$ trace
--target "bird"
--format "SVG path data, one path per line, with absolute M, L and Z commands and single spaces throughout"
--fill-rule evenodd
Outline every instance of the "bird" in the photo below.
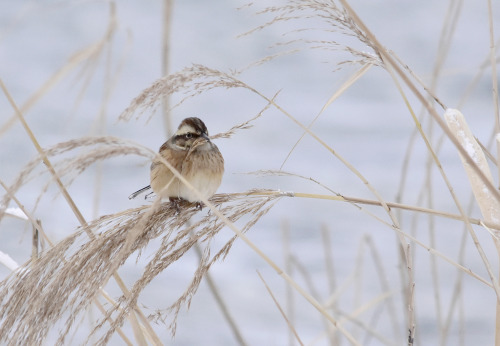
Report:
M 159 148 L 159 156 L 172 166 L 206 199 L 212 197 L 220 186 L 224 172 L 224 159 L 217 146 L 210 140 L 207 128 L 204 122 L 196 117 L 188 117 L 181 122 L 176 132 Z M 195 203 L 201 209 L 201 200 L 195 192 L 179 180 L 169 168 L 164 164 L 160 158 L 156 156 L 150 167 L 150 184 L 130 195 L 128 199 L 133 199 L 144 192 L 152 189 L 154 193 L 164 199 L 168 198 L 179 211 L 179 202 L 184 201 Z M 149 198 L 150 193 L 144 197 Z

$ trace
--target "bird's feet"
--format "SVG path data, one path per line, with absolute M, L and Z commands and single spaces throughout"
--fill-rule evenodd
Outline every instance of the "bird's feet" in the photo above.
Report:
M 179 214 L 181 210 L 180 209 L 180 203 L 184 200 L 180 198 L 170 197 L 169 199 L 171 206 L 175 211 L 175 215 L 177 215 Z
M 174 214 L 178 215 L 181 211 L 181 207 L 185 206 L 186 207 L 194 205 L 192 204 L 194 203 L 189 202 L 182 198 L 176 197 L 170 197 L 169 199 L 171 206 L 175 211 L 176 213 Z M 195 205 L 195 206 L 198 211 L 201 211 L 204 205 L 202 202 L 197 202 L 193 204 Z

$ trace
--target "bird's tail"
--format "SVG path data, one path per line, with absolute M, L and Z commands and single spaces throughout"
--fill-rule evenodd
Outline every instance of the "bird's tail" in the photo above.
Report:
M 139 195 L 152 188 L 151 187 L 150 185 L 147 186 L 133 193 L 128 197 L 130 200 L 135 198 Z M 145 198 L 147 198 L 148 195 L 147 194 Z

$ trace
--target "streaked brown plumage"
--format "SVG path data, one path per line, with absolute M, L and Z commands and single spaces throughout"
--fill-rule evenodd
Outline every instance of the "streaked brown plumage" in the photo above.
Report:
M 191 117 L 183 120 L 174 135 L 160 147 L 159 152 L 161 156 L 186 178 L 189 183 L 199 191 L 204 198 L 210 198 L 220 185 L 224 171 L 224 160 L 217 146 L 210 141 L 206 126 L 199 118 Z M 171 200 L 182 199 L 191 202 L 201 202 L 197 194 L 177 179 L 169 168 L 162 163 L 160 159 L 155 159 L 151 165 L 150 172 L 151 182 L 150 186 L 156 194 Z M 128 198 L 133 198 L 149 188 L 147 187 L 133 194 Z

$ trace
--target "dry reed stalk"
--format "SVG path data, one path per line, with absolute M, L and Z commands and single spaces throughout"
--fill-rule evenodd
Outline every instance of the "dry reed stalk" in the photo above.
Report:
M 372 237 L 367 235 L 366 240 L 367 247 L 370 251 L 371 256 L 370 256 L 374 266 L 377 273 L 377 278 L 379 279 L 382 292 L 391 292 L 391 286 L 389 283 L 388 276 L 385 272 L 384 267 L 382 263 L 382 259 L 379 252 L 376 247 Z M 393 330 L 395 334 L 394 340 L 401 340 L 401 334 L 400 321 L 398 321 L 396 311 L 397 311 L 396 306 L 394 300 L 394 295 L 392 295 L 387 298 L 387 303 L 386 303 L 389 313 L 389 318 L 393 326 Z
M 326 275 L 328 283 L 328 292 L 334 292 L 337 286 L 335 275 L 335 269 L 332 250 L 332 246 L 329 228 L 327 224 L 321 224 L 321 232 L 323 247 L 324 254 Z M 340 342 L 340 337 L 337 333 L 333 334 L 331 326 L 327 326 L 326 331 L 328 336 L 330 340 L 330 345 L 338 345 Z M 332 312 L 339 308 L 336 303 L 332 307 Z
M 263 171 L 251 172 L 248 174 L 276 175 L 293 176 L 314 182 L 332 194 L 328 195 L 313 193 L 309 193 L 290 191 L 286 192 L 269 190 L 267 194 L 280 194 L 285 193 L 289 195 L 289 197 L 308 198 L 347 202 L 354 206 L 368 215 L 375 218 L 385 224 L 387 223 L 368 211 L 359 206 L 359 204 L 382 206 L 381 202 L 377 200 L 373 200 L 369 199 L 343 195 L 333 190 L 311 177 L 305 177 L 297 174 L 293 174 L 285 171 L 280 171 L 267 170 Z M 438 216 L 451 219 L 463 221 L 465 220 L 472 224 L 479 225 L 484 222 L 491 228 L 495 229 L 495 225 L 479 219 L 471 218 L 460 215 L 428 208 L 405 204 L 386 201 L 388 207 L 399 210 L 404 210 Z
M 485 156 L 482 150 L 468 126 L 465 118 L 460 111 L 453 109 L 448 109 L 444 116 L 450 129 L 460 143 L 488 179 L 493 183 L 493 178 Z M 471 167 L 461 154 L 460 157 L 468 178 L 477 203 L 485 220 L 490 223 L 496 225 L 500 225 L 500 203 L 490 192 L 483 181 Z M 496 290 L 497 295 L 496 314 L 495 345 L 500 345 L 500 292 Z M 492 238 L 497 250 L 500 262 L 500 231 L 493 231 Z M 487 265 L 488 271 L 495 286 L 498 286 L 498 278 L 492 273 L 490 273 L 491 268 Z
M 289 319 L 280 305 L 272 291 L 258 270 L 257 273 L 260 278 L 264 284 L 266 289 L 268 292 L 279 311 L 282 316 L 286 322 L 291 332 L 299 344 L 303 346 L 304 344 L 301 340 L 293 324 Z M 292 340 L 290 340 L 290 344 L 294 344 Z
M 373 65 L 369 63 L 365 63 L 361 68 L 352 75 L 350 77 L 347 81 L 343 83 L 339 89 L 329 98 L 320 111 L 316 117 L 311 121 L 307 127 L 310 131 L 311 128 L 317 120 L 330 105 L 337 99 L 347 90 L 368 71 Z M 284 165 L 288 160 L 290 156 L 297 146 L 307 133 L 305 130 L 300 137 L 296 142 L 288 153 L 281 165 L 279 170 L 282 170 Z
M 496 53 L 493 14 L 492 1 L 488 0 L 488 15 L 490 50 L 490 63 L 491 71 L 492 91 L 493 103 L 494 107 L 495 129 L 495 133 L 500 133 L 500 109 L 498 97 L 499 96 L 498 89 L 498 81 L 497 70 Z M 497 325 L 496 338 L 496 346 L 500 345 L 500 320 Z M 497 142 L 497 162 L 500 163 L 500 146 L 500 142 Z M 498 164 L 497 166 L 498 172 L 499 177 L 500 175 L 500 164 Z M 500 310 L 497 314 L 497 321 L 500 317 Z M 500 301 L 498 304 L 500 305 Z
M 466 102 L 478 85 L 487 69 L 490 67 L 491 55 L 489 51 L 487 56 L 482 63 L 478 66 L 478 70 L 476 74 L 473 79 L 469 83 L 460 97 L 456 109 L 462 109 Z M 500 39 L 498 39 L 495 45 L 495 52 L 497 52 L 500 45 Z
M 288 220 L 284 219 L 281 223 L 281 230 L 283 254 L 284 266 L 286 272 L 291 276 L 293 276 L 292 253 L 290 247 L 290 226 Z M 285 288 L 286 308 L 287 322 L 288 324 L 288 320 L 293 327 L 295 319 L 295 310 L 293 289 L 290 285 L 286 285 Z M 291 346 L 294 342 L 295 336 L 293 331 L 290 327 L 288 338 L 288 342 Z
M 363 288 L 363 281 L 365 278 L 364 271 L 365 269 L 363 264 L 365 256 L 365 251 L 364 251 L 366 239 L 367 235 L 364 235 L 359 242 L 354 261 L 354 270 L 355 274 L 353 286 L 351 290 L 353 296 L 352 299 L 352 305 L 355 309 L 361 305 Z M 355 330 L 355 335 L 359 340 L 359 330 Z
M 32 261 L 36 261 L 38 259 L 39 255 L 39 228 L 33 225 L 32 228 L 32 250 L 31 259 Z M 38 224 L 42 224 L 40 220 L 36 220 Z
M 73 109 L 70 114 L 72 114 L 70 118 L 76 114 L 80 104 L 83 100 L 92 80 L 95 76 L 99 66 L 101 58 L 104 58 L 105 70 L 104 75 L 105 79 L 103 91 L 104 100 L 101 106 L 106 103 L 106 100 L 112 92 L 113 88 L 116 84 L 116 77 L 114 83 L 111 81 L 109 64 L 110 64 L 111 47 L 113 38 L 118 25 L 118 22 L 116 14 L 116 6 L 114 2 L 110 2 L 109 5 L 110 10 L 109 13 L 108 26 L 102 38 L 92 45 L 93 46 L 92 53 L 83 63 L 83 65 L 76 78 L 82 83 L 79 93 L 76 97 Z M 119 74 L 121 64 L 117 63 L 118 67 L 115 74 Z
M 392 294 L 391 292 L 386 292 L 376 297 L 350 314 L 346 314 L 341 320 L 346 322 L 348 320 L 358 325 L 366 331 L 368 335 L 373 337 L 378 340 L 381 344 L 385 345 L 394 346 L 398 345 L 398 343 L 390 339 L 385 335 L 375 330 L 358 318 L 359 315 L 368 309 L 381 304 L 382 301 L 389 299 Z
M 230 312 L 228 307 L 223 298 L 210 272 L 206 272 L 204 279 L 209 289 L 213 296 L 216 303 L 219 307 L 230 329 L 239 345 L 244 346 L 248 344 L 245 340 L 240 330 Z M 202 249 L 198 243 L 194 243 L 194 248 L 196 252 L 199 259 L 201 260 L 203 255 Z
M 38 224 L 36 220 L 31 213 L 28 212 L 20 201 L 16 197 L 13 192 L 4 182 L 0 180 L 0 185 L 6 190 L 7 194 L 2 201 L 2 203 L 8 203 L 12 199 L 18 206 L 20 210 L 24 216 L 24 220 L 29 220 L 32 226 L 33 226 Z M 51 247 L 53 245 L 50 239 L 45 232 L 40 224 L 38 227 L 39 232 L 42 234 L 43 239 L 45 239 Z M 5 215 L 9 215 L 7 214 L 8 209 L 2 210 L 0 207 L 0 221 Z M 9 205 L 7 204 L 1 204 L 4 205 Z
M 436 89 L 442 73 L 443 67 L 449 52 L 452 42 L 452 38 L 454 34 L 463 3 L 463 0 L 459 1 L 450 1 L 439 39 L 438 49 L 432 72 L 432 77 L 428 89 L 428 100 L 437 99 L 436 94 Z M 437 324 L 437 328 L 441 334 L 441 340 L 446 333 L 443 327 L 444 322 L 442 315 L 440 285 L 440 279 L 436 256 L 430 256 L 431 266 L 431 272 L 434 292 Z M 428 207 L 434 210 L 433 182 L 432 177 L 434 158 L 433 154 L 428 154 L 426 168 L 425 189 L 421 190 L 426 194 Z M 429 244 L 431 248 L 436 248 L 435 218 L 431 213 L 428 217 L 428 224 L 430 241 Z M 429 120 L 427 134 L 430 142 L 432 142 L 434 123 Z M 421 106 L 419 119 L 423 119 L 426 113 L 425 107 Z M 398 88 L 408 106 L 409 104 L 400 87 Z M 441 101 L 436 102 L 443 106 Z
M 440 344 L 446 344 L 447 339 L 450 334 L 449 332 L 452 322 L 453 315 L 458 305 L 459 313 L 459 321 L 463 322 L 463 313 L 461 316 L 459 311 L 463 311 L 463 304 L 464 302 L 462 294 L 463 293 L 464 277 L 464 273 L 461 271 L 457 271 L 457 277 L 455 281 L 452 298 L 451 297 L 447 315 L 445 320 L 443 324 L 443 329 L 441 332 Z M 463 263 L 465 255 L 467 235 L 468 235 L 466 228 L 464 227 L 460 243 L 458 258 L 458 263 Z M 472 196 L 468 208 L 468 214 L 472 211 L 474 200 Z M 464 323 L 459 323 L 461 333 L 463 333 L 464 329 Z
M 335 291 L 331 292 L 328 298 L 326 299 L 324 304 L 326 308 L 333 308 L 337 303 L 340 298 L 340 297 L 349 287 L 354 281 L 355 277 L 355 270 L 353 269 L 352 271 L 343 282 L 338 285 Z
M 443 178 L 459 209 L 461 208 L 451 186 L 451 185 L 431 144 L 430 140 L 424 131 L 421 124 L 413 110 L 390 65 L 386 64 L 385 68 L 392 78 L 411 115 L 415 125 L 416 129 L 424 141 L 429 153 L 426 168 L 426 189 L 428 196 L 429 205 L 430 209 L 433 209 L 432 202 L 432 187 L 430 178 L 431 174 L 432 163 L 435 163 L 439 170 Z M 431 270 L 434 280 L 433 280 L 436 298 L 437 298 L 436 306 L 437 312 L 438 324 L 441 324 L 441 315 L 439 294 L 436 271 L 435 256 L 431 258 Z M 409 293 L 406 297 L 410 312 L 414 312 L 414 285 L 409 285 Z M 415 330 L 414 313 L 411 313 L 409 323 L 410 324 L 408 340 L 410 345 L 413 344 Z M 430 243 L 430 247 L 435 248 L 434 239 L 434 231 L 433 214 L 429 214 Z M 413 274 L 409 270 L 411 282 Z M 384 62 L 385 62 L 385 57 L 381 55 Z M 430 129 L 432 130 L 432 123 L 430 124 Z M 431 134 L 432 136 L 432 131 L 427 131 Z M 429 96 L 429 98 L 437 98 Z M 424 189 L 421 194 L 423 196 Z
M 161 56 L 162 60 L 161 63 L 162 75 L 166 76 L 170 74 L 170 36 L 172 20 L 173 4 L 173 0 L 163 0 L 162 39 L 162 49 Z M 164 94 L 162 101 L 162 115 L 165 131 L 166 137 L 169 138 L 173 133 L 172 122 L 170 108 L 170 94 Z
M 113 56 L 110 48 L 110 44 L 105 44 L 110 42 L 117 25 L 116 10 L 115 3 L 110 2 L 110 18 L 109 20 L 107 34 L 102 42 L 103 47 L 102 50 L 105 55 L 104 70 L 103 95 L 98 114 L 94 124 L 92 132 L 98 135 L 102 135 L 106 134 L 106 128 L 107 108 L 112 94 L 116 85 L 116 76 L 113 76 L 112 69 Z M 102 188 L 103 165 L 99 161 L 96 165 L 93 206 L 93 218 L 98 217 L 100 204 L 100 195 Z M 92 62 L 95 67 L 92 72 L 98 67 L 99 56 L 88 60 L 88 64 Z M 75 111 L 71 113 L 76 115 L 76 110 L 79 99 L 75 104 Z M 84 96 L 85 88 L 82 88 L 81 95 L 82 99 Z M 89 83 L 93 73 L 88 76 L 87 80 Z M 119 69 L 117 69 L 116 75 L 119 75 Z M 108 49 L 104 49 L 106 46 Z
M 290 266 L 297 269 L 297 271 L 302 277 L 305 282 L 308 289 L 310 293 L 318 302 L 323 300 L 320 294 L 319 295 L 319 290 L 314 283 L 313 277 L 312 276 L 305 265 L 301 262 L 299 257 L 295 256 L 289 257 Z M 340 340 L 340 336 L 339 333 L 336 333 L 336 328 L 326 318 L 322 318 L 321 321 L 324 327 L 324 331 L 321 332 L 322 335 L 326 335 L 329 339 L 331 345 L 335 337 Z M 323 303 L 323 308 L 326 310 L 330 308 Z M 338 312 L 332 309 L 332 315 L 333 315 Z M 353 335 L 352 338 L 357 339 Z M 293 343 L 292 341 L 289 342 Z
M 9 255 L 8 254 L 1 251 L 0 252 L 0 263 L 6 267 L 8 269 L 12 271 L 17 270 L 15 269 L 19 268 L 19 264 Z

